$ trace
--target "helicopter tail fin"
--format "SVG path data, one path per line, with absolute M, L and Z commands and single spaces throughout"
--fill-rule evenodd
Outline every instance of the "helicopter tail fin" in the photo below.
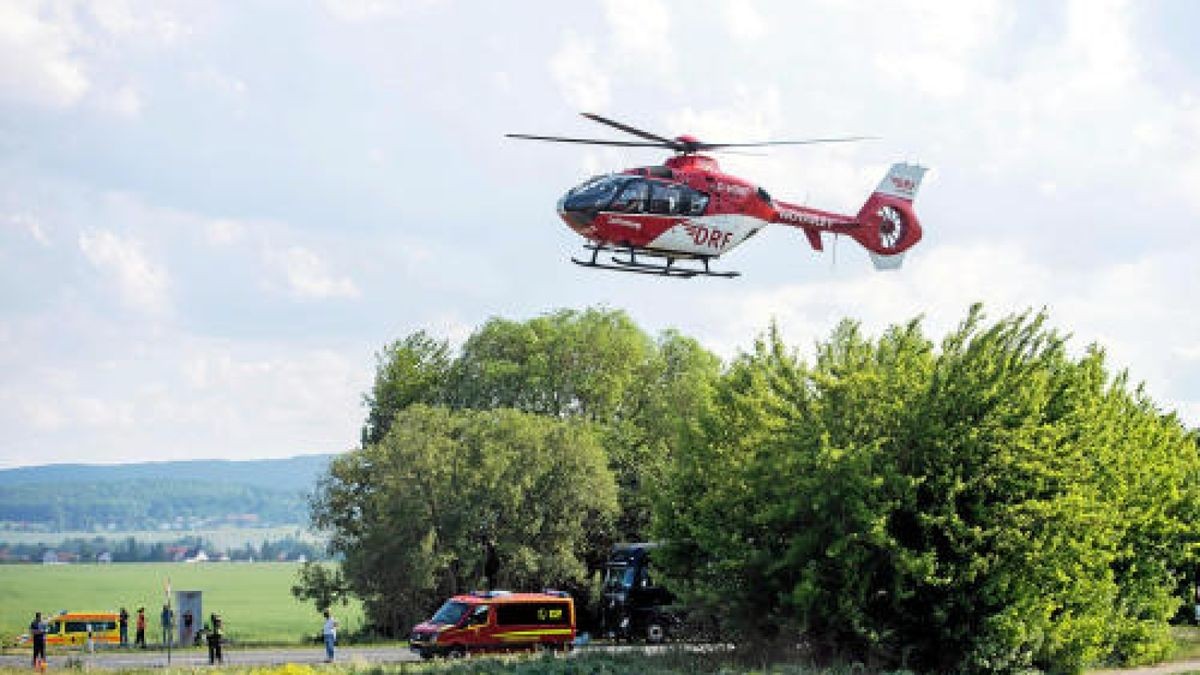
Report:
M 878 270 L 898 269 L 903 261 L 904 253 L 921 239 L 922 231 L 912 205 L 927 168 L 902 162 L 893 165 L 860 210 L 856 219 L 859 226 L 849 234 L 869 251 L 873 263 Z

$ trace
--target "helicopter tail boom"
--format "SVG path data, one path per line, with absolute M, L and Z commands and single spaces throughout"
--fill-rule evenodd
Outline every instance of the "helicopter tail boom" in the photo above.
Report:
M 902 264 L 904 253 L 921 240 L 922 232 L 919 221 L 913 209 L 913 202 L 927 168 L 902 162 L 893 165 L 855 217 L 859 226 L 847 233 L 867 249 L 876 268 L 881 270 L 898 269 Z

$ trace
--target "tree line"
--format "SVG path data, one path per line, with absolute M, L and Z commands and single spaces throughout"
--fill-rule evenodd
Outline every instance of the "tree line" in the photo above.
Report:
M 289 560 L 323 561 L 328 559 L 327 546 L 289 536 L 273 540 L 266 540 L 259 543 L 247 542 L 239 546 L 219 548 L 206 538 L 198 536 L 183 536 L 167 541 L 150 542 L 132 537 L 72 537 L 53 545 L 42 543 L 7 543 L 0 539 L 0 564 L 42 563 L 47 553 L 66 554 L 74 561 L 82 563 L 107 562 L 117 563 L 134 562 L 171 562 L 192 556 L 203 550 L 210 560 L 216 560 L 221 556 L 227 556 L 232 561 L 266 561 Z
M 335 458 L 313 497 L 312 516 L 345 561 L 337 571 L 310 566 L 294 590 L 322 605 L 355 594 L 379 630 L 401 635 L 449 594 L 490 585 L 515 588 L 561 587 L 585 598 L 596 583 L 594 573 L 614 541 L 659 540 L 656 565 L 693 616 L 706 617 L 738 644 L 801 645 L 809 656 L 931 671 L 1075 671 L 1094 663 L 1138 664 L 1159 659 L 1171 648 L 1168 622 L 1191 596 L 1195 581 L 1200 460 L 1196 435 L 1108 366 L 1099 345 L 1074 355 L 1043 314 L 1020 314 L 989 322 L 976 306 L 956 329 L 935 343 L 915 320 L 870 338 L 852 321 L 842 322 L 807 358 L 772 329 L 727 365 L 693 339 L 671 330 L 652 338 L 619 310 L 563 310 L 527 321 L 489 320 L 457 350 L 421 331 L 393 342 L 379 353 L 359 449 Z

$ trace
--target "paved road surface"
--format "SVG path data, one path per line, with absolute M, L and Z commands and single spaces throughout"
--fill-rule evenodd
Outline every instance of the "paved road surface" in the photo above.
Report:
M 106 650 L 93 654 L 78 652 L 51 653 L 47 662 L 52 670 L 63 667 L 69 659 L 81 660 L 89 669 L 123 669 L 164 667 L 167 663 L 167 652 L 140 650 Z M 224 654 L 226 665 L 273 665 L 289 663 L 319 664 L 324 662 L 324 649 L 321 644 L 310 647 L 255 649 L 242 650 L 226 648 Z M 338 647 L 337 661 L 345 663 L 361 662 L 378 663 L 410 662 L 420 660 L 406 647 Z M 172 652 L 171 663 L 173 667 L 199 667 L 208 665 L 207 650 L 186 650 Z M 27 668 L 30 663 L 30 652 L 24 652 L 19 655 L 11 654 L 0 655 L 0 667 Z

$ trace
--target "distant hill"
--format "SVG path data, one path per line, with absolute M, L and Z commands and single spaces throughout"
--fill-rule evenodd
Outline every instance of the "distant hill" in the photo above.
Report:
M 102 483 L 135 480 L 179 480 L 229 483 L 285 490 L 311 490 L 317 477 L 325 470 L 334 454 L 300 456 L 283 459 L 253 460 L 199 460 L 137 463 L 111 465 L 59 464 L 0 470 L 0 489 L 8 486 L 42 483 Z
M 304 524 L 308 522 L 307 497 L 334 455 L 309 455 L 277 460 L 205 460 L 108 465 L 63 464 L 0 470 L 0 522 L 9 527 L 61 530 L 143 529 L 209 527 L 228 525 L 250 526 Z

